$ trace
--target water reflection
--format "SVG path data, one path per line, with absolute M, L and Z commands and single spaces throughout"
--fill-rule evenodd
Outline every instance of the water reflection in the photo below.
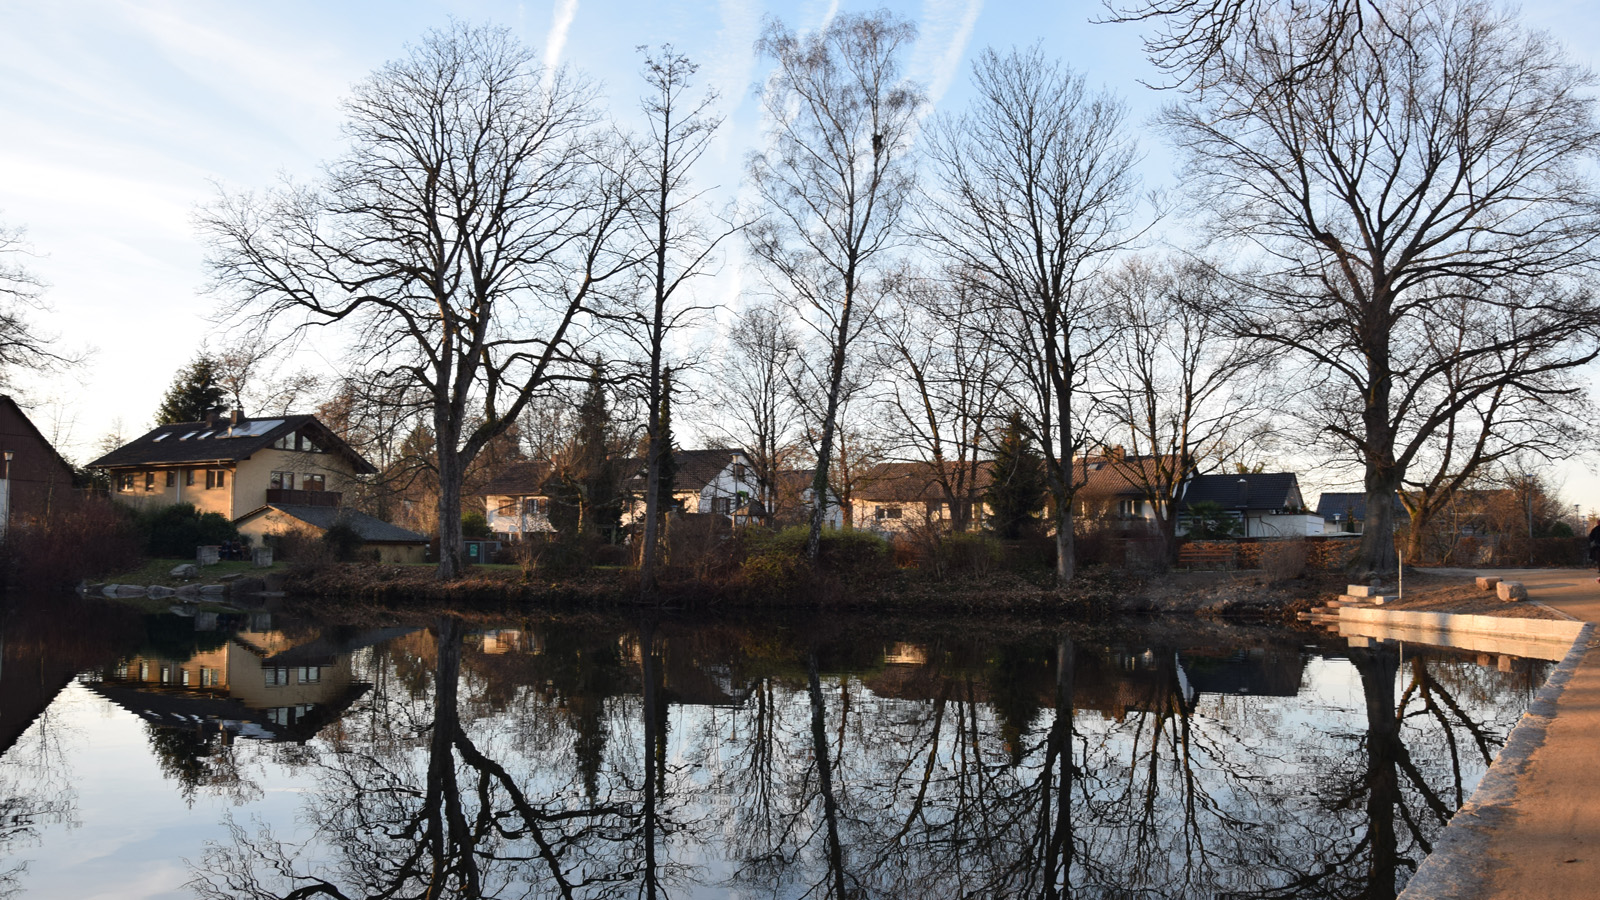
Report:
M 146 621 L 132 646 L 100 647 L 83 680 L 99 695 L 145 721 L 153 756 L 186 796 L 231 802 L 206 848 L 173 848 L 192 863 L 191 891 L 201 897 L 977 897 L 1393 897 L 1471 789 L 1549 668 L 1545 663 L 1403 649 L 1397 644 L 1307 646 L 1305 634 L 1206 625 L 1075 628 L 838 620 L 697 623 L 599 617 L 489 627 L 445 617 L 416 629 L 323 628 L 258 616 L 210 623 Z M 71 814 L 71 802 L 13 777 L 0 784 L 40 810 L 33 832 Z M 302 791 L 293 817 L 257 816 L 261 792 L 292 778 Z M 245 772 L 236 751 L 245 744 L 283 748 Z M 14 652 L 8 625 L 0 689 L 10 709 Z M 0 779 L 22 772 L 18 746 L 4 756 Z

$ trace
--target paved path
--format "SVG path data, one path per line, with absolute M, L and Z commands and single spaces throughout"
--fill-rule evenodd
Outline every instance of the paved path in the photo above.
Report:
M 1600 652 L 1591 652 L 1576 669 L 1556 704 L 1556 715 L 1548 726 L 1543 744 L 1533 751 L 1516 785 L 1506 826 L 1493 829 L 1477 897 L 1552 900 L 1600 897 Z M 1525 584 L 1532 599 L 1584 621 L 1600 622 L 1600 585 L 1593 570 L 1459 570 L 1464 574 L 1490 574 Z

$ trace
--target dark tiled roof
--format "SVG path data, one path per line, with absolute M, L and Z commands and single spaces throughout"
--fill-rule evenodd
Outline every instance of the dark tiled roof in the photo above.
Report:
M 349 525 L 365 541 L 371 543 L 428 543 L 428 538 L 423 535 L 353 510 L 335 507 L 282 504 L 269 504 L 239 518 L 239 522 L 269 510 L 275 510 L 318 528 L 326 530 L 337 522 Z
M 744 450 L 737 448 L 709 448 L 697 450 L 676 450 L 673 457 L 677 467 L 674 483 L 674 491 L 701 491 L 733 462 L 736 454 L 748 457 Z M 644 461 L 639 459 L 638 463 L 642 468 Z
M 291 415 L 240 420 L 237 425 L 231 425 L 226 417 L 214 421 L 163 425 L 91 462 L 89 467 L 110 468 L 216 462 L 238 462 L 272 446 L 281 436 L 298 431 L 311 432 L 316 443 L 325 450 L 349 459 L 358 474 L 373 474 L 378 470 L 312 415 Z
M 1196 503 L 1213 502 L 1225 509 L 1272 510 L 1297 505 L 1299 499 L 1298 480 L 1294 473 L 1227 473 L 1196 476 L 1186 486 L 1182 507 L 1186 509 Z
M 550 462 L 541 460 L 510 463 L 504 468 L 482 488 L 481 492 L 485 495 L 542 495 L 545 491 L 545 487 L 553 472 L 553 467 Z
M 1317 514 L 1327 521 L 1331 521 L 1336 513 L 1346 520 L 1363 521 L 1366 516 L 1366 492 L 1325 492 L 1320 495 L 1316 510 Z M 1393 497 L 1395 512 L 1404 513 L 1404 506 L 1398 494 Z

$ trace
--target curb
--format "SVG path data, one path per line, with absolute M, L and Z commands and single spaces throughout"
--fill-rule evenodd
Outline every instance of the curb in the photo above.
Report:
M 1579 628 L 1571 646 L 1523 714 L 1470 798 L 1454 815 L 1398 900 L 1462 900 L 1480 895 L 1491 862 L 1487 852 L 1492 831 L 1507 826 L 1519 778 L 1526 769 L 1532 753 L 1542 746 L 1562 692 L 1587 654 L 1595 624 L 1584 624 Z M 1458 632 L 1477 629 L 1450 629 Z

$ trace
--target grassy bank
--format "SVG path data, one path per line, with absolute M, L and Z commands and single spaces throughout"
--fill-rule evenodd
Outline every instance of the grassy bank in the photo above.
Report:
M 174 577 L 170 573 L 175 567 L 194 562 L 186 559 L 149 559 L 137 568 L 104 578 L 105 583 L 144 585 L 159 585 L 176 588 L 186 584 L 214 582 L 226 575 L 235 574 L 254 577 L 261 577 L 270 573 L 283 573 L 287 568 L 285 564 L 277 563 L 270 567 L 258 568 L 250 561 L 224 561 L 201 567 L 197 578 L 189 579 Z
M 642 597 L 634 570 L 625 568 L 596 569 L 551 576 L 515 568 L 474 567 L 460 580 L 439 584 L 427 567 L 347 564 L 291 572 L 286 586 L 292 595 L 328 605 L 398 609 L 419 608 L 498 610 L 609 608 L 636 606 L 662 606 L 685 609 L 746 609 L 815 608 L 953 614 L 997 613 L 1087 618 L 1113 613 L 1176 614 L 1282 620 L 1342 591 L 1342 577 L 1327 575 L 1274 583 L 1254 573 L 1202 572 L 1138 576 L 1119 570 L 1090 569 L 1065 589 L 1054 586 L 1049 572 L 996 571 L 932 578 L 917 570 L 891 568 L 869 575 L 806 572 L 791 576 L 782 586 L 738 580 L 699 580 L 668 571 L 655 595 Z

